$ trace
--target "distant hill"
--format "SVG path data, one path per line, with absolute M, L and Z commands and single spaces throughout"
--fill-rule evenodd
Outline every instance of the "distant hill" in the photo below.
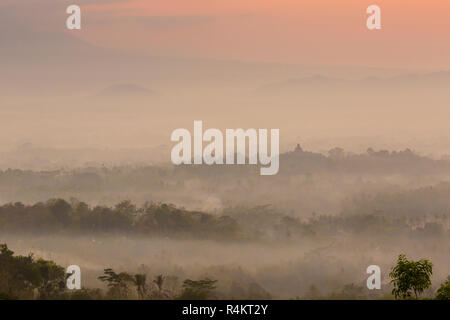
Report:
M 375 76 L 371 76 L 356 80 L 350 80 L 342 78 L 334 78 L 321 75 L 316 75 L 298 78 L 293 78 L 278 82 L 270 83 L 259 88 L 258 91 L 263 92 L 281 92 L 290 93 L 323 90 L 341 90 L 364 89 L 379 89 L 388 90 L 415 87 L 419 87 L 424 89 L 429 88 L 448 88 L 450 85 L 450 71 L 439 71 L 437 72 L 422 74 L 408 74 L 384 78 Z
M 109 86 L 103 89 L 97 96 L 102 97 L 133 97 L 131 96 L 140 97 L 151 96 L 156 94 L 155 91 L 135 84 L 127 83 L 123 83 L 121 84 L 117 84 Z

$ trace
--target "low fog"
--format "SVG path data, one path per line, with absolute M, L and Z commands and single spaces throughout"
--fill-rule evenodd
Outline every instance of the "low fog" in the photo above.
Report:
M 182 280 L 208 278 L 218 280 L 216 298 L 337 299 L 342 298 L 391 298 L 388 274 L 401 252 L 412 259 L 428 258 L 434 263 L 433 281 L 436 285 L 426 292 L 426 296 L 433 296 L 436 286 L 448 277 L 450 224 L 450 161 L 417 156 L 412 150 L 392 151 L 370 149 L 361 154 L 349 153 L 338 148 L 331 150 L 327 156 L 307 151 L 298 146 L 295 150 L 281 155 L 279 175 L 269 177 L 259 176 L 257 168 L 250 166 L 187 166 L 175 167 L 170 165 L 106 167 L 98 167 L 45 171 L 6 170 L 1 172 L 0 183 L 3 204 L 0 208 L 0 243 L 5 243 L 18 254 L 32 254 L 65 266 L 76 264 L 82 268 L 83 285 L 87 288 L 105 288 L 98 278 L 106 267 L 116 271 L 146 274 L 150 279 L 161 274 L 166 277 L 166 289 L 174 295 L 181 293 Z M 365 288 L 366 268 L 374 263 L 382 268 L 383 288 L 375 293 Z

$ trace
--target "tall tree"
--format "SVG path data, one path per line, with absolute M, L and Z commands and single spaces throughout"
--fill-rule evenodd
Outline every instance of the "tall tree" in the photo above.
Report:
M 400 254 L 397 261 L 397 265 L 390 271 L 391 282 L 394 286 L 392 293 L 396 299 L 401 298 L 406 299 L 411 298 L 413 293 L 415 300 L 425 290 L 431 286 L 432 264 L 428 259 L 422 259 L 418 261 L 409 261 L 404 254 Z
M 147 296 L 147 290 L 146 275 L 144 274 L 135 274 L 134 277 L 134 283 L 137 289 L 139 299 L 145 299 Z

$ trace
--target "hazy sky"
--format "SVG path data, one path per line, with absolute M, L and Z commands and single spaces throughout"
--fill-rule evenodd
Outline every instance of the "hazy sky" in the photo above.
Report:
M 165 1 L 129 0 L 85 6 L 86 22 L 82 37 L 98 44 L 123 48 L 145 50 L 156 54 L 227 59 L 272 61 L 307 64 L 351 64 L 393 67 L 406 66 L 440 68 L 450 68 L 450 2 L 439 0 L 376 0 L 226 0 L 169 0 Z M 369 31 L 366 27 L 366 8 L 372 4 L 378 4 L 382 10 L 382 31 Z
M 416 139 L 446 138 L 435 145 L 426 140 L 421 145 L 423 150 L 447 154 L 450 146 L 448 123 L 448 88 L 450 73 L 436 71 L 450 70 L 450 2 L 443 0 L 269 0 L 0 0 L 0 109 L 1 145 L 19 145 L 30 142 L 39 145 L 74 146 L 152 146 L 169 143 L 170 131 L 180 127 L 191 127 L 194 120 L 204 120 L 208 126 L 219 128 L 279 128 L 283 131 L 282 143 L 290 148 L 298 142 L 324 140 L 326 147 L 320 141 L 309 144 L 320 150 L 339 145 L 347 147 L 335 137 L 358 137 L 358 144 L 348 143 L 349 147 L 364 151 L 369 143 L 367 137 L 375 137 L 383 148 L 420 147 Z M 155 95 L 143 98 L 125 92 L 122 100 L 101 95 L 113 85 L 126 83 L 151 90 Z M 382 9 L 382 31 L 369 31 L 366 27 L 366 7 L 377 3 Z M 75 3 L 82 7 L 82 30 L 66 30 L 66 7 Z M 205 59 L 294 63 L 298 66 L 228 61 L 209 61 Z M 281 90 L 267 93 L 270 83 Z M 194 58 L 198 59 L 173 59 L 154 56 Z M 121 54 L 122 50 L 140 54 Z M 380 76 L 380 82 L 369 77 Z M 404 77 L 388 79 L 396 74 Z M 100 45 L 118 50 L 102 49 Z M 343 82 L 332 78 L 344 78 Z
M 1 24 L 11 32 L 29 25 L 36 32 L 60 31 L 65 32 L 66 7 L 70 4 L 79 4 L 83 10 L 83 31 L 72 31 L 72 33 L 94 44 L 157 55 L 257 61 L 273 61 L 286 63 L 399 67 L 450 69 L 450 2 L 442 0 L 339 0 L 157 0 L 38 0 L 2 0 L 0 7 L 0 16 L 9 18 Z M 366 8 L 372 4 L 380 5 L 382 12 L 382 31 L 369 31 L 366 27 Z

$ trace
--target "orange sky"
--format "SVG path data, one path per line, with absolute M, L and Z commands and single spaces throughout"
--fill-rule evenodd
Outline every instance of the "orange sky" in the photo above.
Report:
M 323 64 L 349 64 L 450 69 L 450 1 L 440 0 L 287 0 L 167 0 L 163 1 L 131 0 L 127 2 L 85 6 L 85 24 L 82 37 L 94 43 L 108 46 L 148 52 L 163 55 L 258 61 L 273 61 L 290 63 Z M 366 17 L 365 9 L 372 4 L 378 4 L 382 10 L 382 31 L 368 31 L 365 25 Z

